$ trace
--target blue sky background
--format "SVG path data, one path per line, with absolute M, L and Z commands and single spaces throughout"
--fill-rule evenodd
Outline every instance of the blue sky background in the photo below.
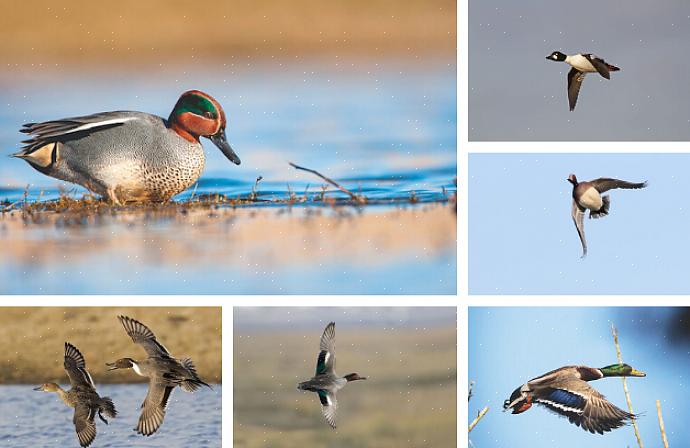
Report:
M 576 364 L 602 367 L 616 362 L 616 353 L 611 334 L 611 322 L 618 327 L 623 360 L 648 375 L 644 378 L 629 378 L 628 383 L 634 411 L 643 414 L 638 421 L 643 442 L 649 447 L 661 446 L 655 402 L 660 399 L 670 447 L 690 447 L 690 433 L 687 429 L 687 419 L 690 414 L 690 394 L 688 390 L 688 369 L 690 365 L 690 352 L 686 343 L 674 344 L 667 337 L 665 324 L 672 316 L 670 308 L 469 308 L 469 380 L 476 381 L 473 397 L 469 404 L 469 419 L 473 419 L 481 408 L 488 405 L 491 409 L 470 434 L 473 447 L 586 448 L 637 447 L 632 426 L 624 427 L 603 435 L 588 433 L 538 405 L 519 415 L 502 412 L 503 401 L 519 386 L 531 379 L 558 367 Z M 627 408 L 620 378 L 607 378 L 591 384 L 618 407 Z
M 472 294 L 690 294 L 687 270 L 690 247 L 690 178 L 687 174 L 690 154 L 469 154 L 469 290 Z M 600 220 L 584 219 L 589 249 L 588 256 L 582 260 L 580 242 L 571 218 L 572 186 L 566 180 L 569 173 L 575 173 L 581 181 L 602 177 L 614 177 L 632 181 L 649 181 L 649 187 L 641 190 L 611 190 L 611 214 Z
M 583 0 L 576 2 L 532 0 L 469 0 L 469 135 L 471 140 L 690 140 L 690 91 L 687 87 L 687 74 L 690 70 L 690 2 L 683 0 L 615 0 L 611 1 Z M 609 81 L 595 74 L 589 74 L 583 84 L 575 112 L 569 112 L 566 92 L 568 65 L 549 61 L 544 58 L 555 50 L 567 53 L 594 53 L 620 68 Z

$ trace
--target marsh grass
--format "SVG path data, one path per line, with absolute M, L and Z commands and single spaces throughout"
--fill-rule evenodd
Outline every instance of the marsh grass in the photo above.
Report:
M 201 377 L 208 383 L 220 383 L 222 379 L 221 309 L 206 307 L 200 308 L 166 307 L 162 308 L 122 307 L 91 307 L 87 308 L 67 307 L 0 307 L 0 350 L 3 354 L 0 364 L 0 383 L 36 384 L 53 381 L 64 384 L 68 381 L 63 366 L 64 342 L 70 342 L 80 349 L 86 360 L 88 370 L 96 383 L 124 383 L 141 382 L 146 380 L 130 372 L 120 371 L 107 372 L 105 364 L 123 356 L 138 359 L 145 357 L 145 352 L 134 344 L 117 319 L 117 315 L 126 315 L 141 321 L 149 327 L 163 344 L 178 358 L 191 357 Z
M 270 446 L 276 448 L 302 446 L 357 447 L 417 447 L 421 446 L 450 447 L 456 445 L 456 328 L 412 328 L 368 330 L 338 330 L 338 374 L 356 372 L 368 377 L 367 381 L 353 383 L 339 393 L 338 428 L 335 432 L 324 423 L 318 400 L 313 394 L 296 390 L 296 383 L 312 376 L 319 342 L 300 334 L 270 332 L 262 334 L 234 335 L 234 447 L 250 448 Z

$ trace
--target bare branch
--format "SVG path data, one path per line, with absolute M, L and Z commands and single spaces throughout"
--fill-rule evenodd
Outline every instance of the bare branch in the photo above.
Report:
M 623 363 L 622 356 L 618 339 L 618 332 L 615 326 L 612 323 L 612 333 L 616 350 L 618 362 L 621 364 Z M 634 413 L 630 396 L 627 385 L 626 377 L 622 377 L 623 386 L 629 411 L 632 415 Z M 633 418 L 632 423 L 639 448 L 643 448 L 644 446 L 640 435 L 638 426 L 635 418 Z
M 296 169 L 301 170 L 312 173 L 337 188 L 351 197 L 355 202 L 363 204 L 367 202 L 366 197 L 356 194 L 343 187 L 339 184 L 333 180 L 323 175 L 315 170 L 299 166 L 291 162 L 287 162 Z
M 489 407 L 487 406 L 486 406 L 479 412 L 477 416 L 470 424 L 468 428 L 468 433 L 472 431 L 473 428 L 477 425 L 481 418 L 483 418 L 485 414 L 489 411 Z
M 662 441 L 664 448 L 668 448 L 669 447 L 666 435 L 665 428 L 662 415 L 660 400 L 656 400 L 656 404 L 659 424 L 661 435 L 662 437 Z

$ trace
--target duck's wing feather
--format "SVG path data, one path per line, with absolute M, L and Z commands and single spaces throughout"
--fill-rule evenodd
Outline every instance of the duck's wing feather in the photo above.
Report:
M 92 443 L 96 436 L 96 426 L 94 420 L 96 410 L 83 403 L 78 403 L 75 408 L 73 419 L 73 421 L 75 428 L 81 447 L 87 447 Z
M 132 338 L 133 342 L 141 346 L 145 350 L 149 357 L 172 358 L 167 348 L 157 341 L 155 334 L 150 329 L 140 322 L 126 316 L 118 316 L 119 319 L 126 331 L 128 335 Z
M 636 416 L 620 409 L 611 403 L 600 393 L 583 381 L 570 379 L 561 382 L 555 383 L 553 387 L 540 390 L 534 401 L 543 405 L 553 412 L 568 418 L 570 422 L 592 433 L 602 434 L 625 425 L 630 420 Z
M 64 363 L 64 367 L 70 380 L 72 387 L 83 386 L 95 390 L 95 385 L 91 376 L 86 369 L 85 359 L 81 353 L 76 347 L 65 341 Z
M 612 178 L 599 178 L 588 182 L 600 193 L 602 193 L 612 189 L 639 189 L 647 187 L 647 182 L 635 183 Z
M 587 244 L 585 236 L 584 227 L 584 218 L 585 214 L 584 210 L 580 209 L 575 200 L 573 200 L 572 205 L 571 211 L 571 215 L 580 239 L 583 251 L 582 256 L 583 259 L 587 254 Z
M 166 385 L 155 377 L 150 379 L 149 387 L 146 398 L 142 404 L 142 411 L 136 429 L 137 433 L 147 436 L 154 434 L 159 428 L 163 422 L 171 393 L 175 386 Z
M 336 393 L 331 391 L 320 390 L 318 393 L 321 404 L 322 413 L 327 423 L 334 429 L 336 429 L 336 422 L 337 402 Z
M 576 105 L 581 85 L 584 79 L 586 74 L 572 67 L 567 76 L 568 82 L 568 91 L 569 107 L 570 111 L 573 111 Z
M 20 132 L 30 135 L 30 138 L 24 141 L 23 154 L 29 154 L 47 144 L 54 142 L 63 142 L 74 139 L 80 138 L 93 132 L 120 126 L 127 122 L 138 118 L 134 113 L 125 111 L 117 111 L 113 112 L 105 112 L 85 116 L 73 117 L 39 123 L 30 123 L 24 124 Z
M 331 322 L 326 327 L 321 337 L 320 344 L 320 351 L 317 359 L 316 370 L 316 375 L 328 373 L 334 373 L 335 369 L 335 323 Z
M 610 79 L 610 72 L 608 64 L 602 59 L 595 56 L 591 54 L 583 54 L 584 57 L 587 58 L 592 65 L 597 71 L 601 76 L 607 79 Z

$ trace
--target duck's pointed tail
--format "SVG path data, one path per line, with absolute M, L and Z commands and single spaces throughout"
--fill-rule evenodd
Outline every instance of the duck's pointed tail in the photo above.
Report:
M 619 67 L 606 63 L 608 64 L 606 64 L 609 71 L 620 71 L 620 69 Z
M 116 418 L 117 414 L 117 411 L 111 398 L 106 396 L 101 398 L 101 404 L 100 402 L 99 412 L 104 414 L 106 416 L 112 418 Z
M 213 389 L 210 385 L 205 382 L 201 380 L 196 371 L 194 364 L 190 358 L 186 358 L 181 360 L 181 361 L 184 366 L 189 372 L 191 374 L 191 378 L 186 379 L 181 382 L 180 385 L 183 390 L 187 392 L 193 392 L 197 390 L 202 386 L 205 386 L 211 389 Z

